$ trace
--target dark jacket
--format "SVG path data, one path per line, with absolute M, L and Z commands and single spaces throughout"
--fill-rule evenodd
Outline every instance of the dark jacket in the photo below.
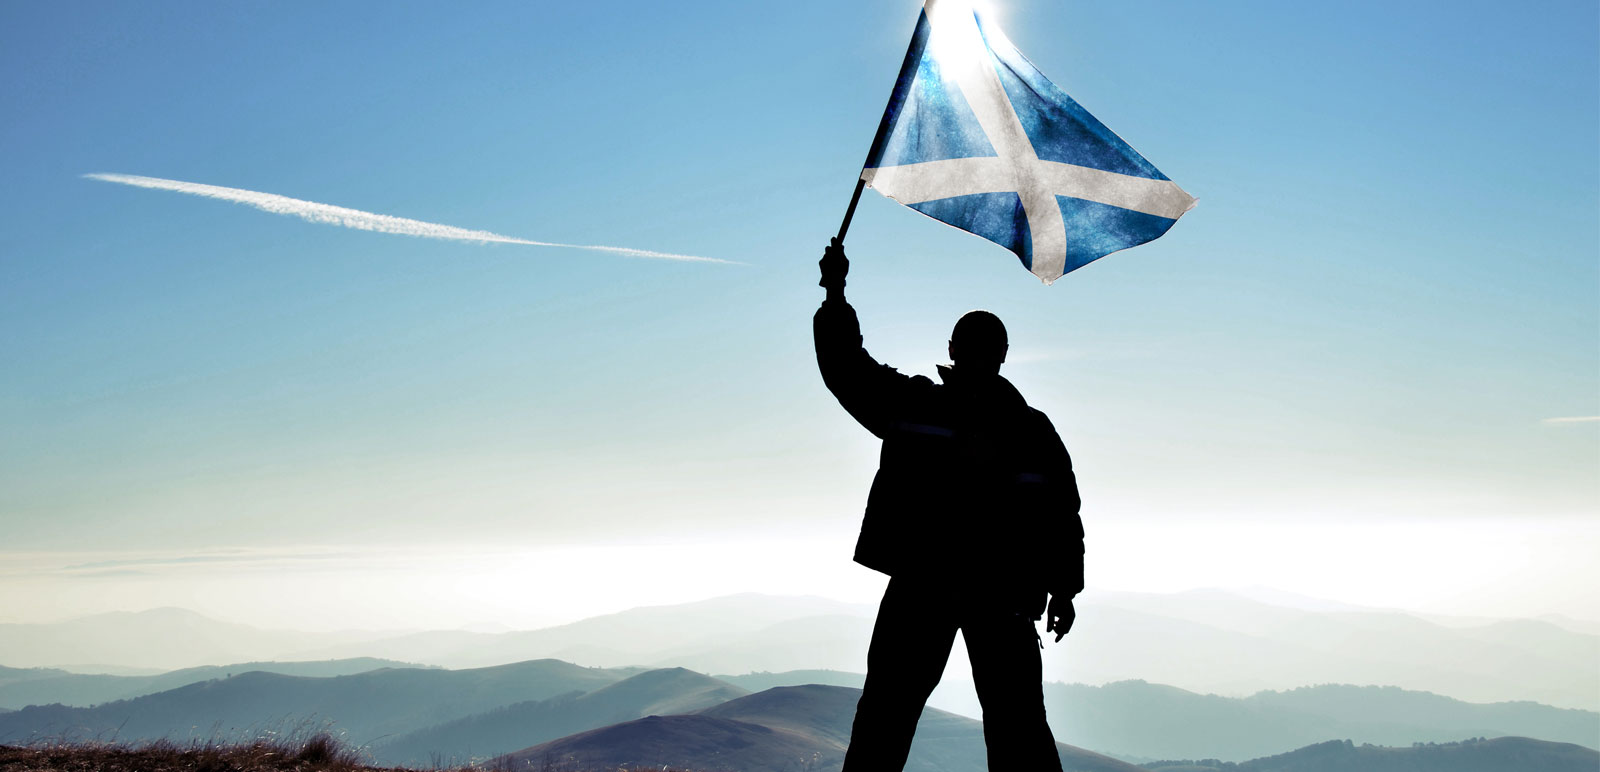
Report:
M 857 315 L 848 303 L 830 299 L 814 315 L 814 336 L 819 368 L 826 385 L 852 417 L 883 441 L 879 469 L 873 482 L 855 552 L 855 561 L 892 576 L 919 576 L 1027 599 L 1023 605 L 1042 608 L 1042 592 L 1073 597 L 1083 586 L 1083 537 L 1078 490 L 1069 455 L 1046 415 L 1028 406 L 1017 390 L 1000 375 L 963 376 L 956 368 L 939 367 L 942 384 L 922 376 L 907 376 L 872 359 L 862 346 Z

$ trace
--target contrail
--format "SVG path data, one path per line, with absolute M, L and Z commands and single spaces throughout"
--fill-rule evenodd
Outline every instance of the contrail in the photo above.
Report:
M 86 178 L 151 189 L 165 190 L 244 204 L 270 213 L 294 216 L 311 222 L 384 233 L 428 238 L 485 243 L 489 242 L 582 249 L 612 253 L 630 257 L 730 264 L 741 264 L 728 260 L 623 247 L 545 242 L 510 237 L 486 231 L 466 229 L 303 200 L 270 193 L 144 176 L 107 173 L 83 174 Z

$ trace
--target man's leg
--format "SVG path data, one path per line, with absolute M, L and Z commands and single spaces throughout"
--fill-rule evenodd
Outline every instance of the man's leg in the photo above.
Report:
M 973 610 L 962 617 L 962 632 L 970 657 L 974 681 L 983 712 L 983 725 L 990 772 L 1060 772 L 1061 768 L 1053 737 L 1046 722 L 1042 690 L 1042 670 L 1039 641 L 1033 620 L 1026 615 L 995 611 Z
M 902 579 L 891 579 L 880 605 L 868 654 L 867 674 L 853 724 L 851 740 L 844 762 L 844 772 L 899 772 L 904 766 L 917 724 L 927 698 L 941 678 L 958 627 L 949 608 L 928 589 Z

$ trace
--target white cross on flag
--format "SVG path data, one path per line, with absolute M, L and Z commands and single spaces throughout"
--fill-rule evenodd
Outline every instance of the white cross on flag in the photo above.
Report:
M 1041 74 L 997 28 L 960 0 L 926 0 L 910 47 L 860 179 L 896 202 L 1011 249 L 1031 272 L 1047 284 L 1099 257 L 1161 237 L 1196 201 Z

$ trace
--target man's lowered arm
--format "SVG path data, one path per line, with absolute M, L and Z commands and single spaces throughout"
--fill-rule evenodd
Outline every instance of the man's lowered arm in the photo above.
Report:
M 1051 442 L 1050 454 L 1053 458 L 1055 480 L 1052 492 L 1060 497 L 1058 513 L 1049 522 L 1046 544 L 1051 553 L 1044 558 L 1049 568 L 1051 600 L 1047 612 L 1047 632 L 1056 632 L 1057 643 L 1069 632 L 1075 620 L 1074 598 L 1084 587 L 1084 531 L 1080 513 L 1081 501 L 1070 456 L 1054 429 L 1045 420 Z

